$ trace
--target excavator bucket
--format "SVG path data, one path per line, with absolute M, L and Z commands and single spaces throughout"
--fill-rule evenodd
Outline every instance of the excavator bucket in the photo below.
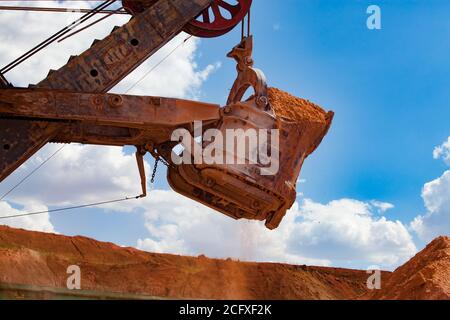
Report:
M 228 55 L 238 61 L 238 77 L 232 90 L 227 106 L 221 110 L 221 119 L 217 131 L 208 133 L 206 129 L 201 132 L 210 141 L 204 141 L 202 147 L 202 161 L 196 161 L 192 155 L 191 162 L 168 166 L 168 181 L 175 191 L 236 219 L 265 220 L 266 228 L 273 229 L 278 227 L 287 210 L 291 207 L 296 198 L 296 184 L 304 161 L 319 145 L 329 129 L 333 118 L 333 112 L 326 112 L 318 106 L 306 100 L 294 97 L 280 90 L 273 88 L 267 88 L 264 77 L 261 71 L 252 67 L 251 52 L 251 38 L 247 38 Z M 255 95 L 245 102 L 240 101 L 249 86 L 254 86 Z M 204 158 L 211 153 L 214 161 Z M 192 153 L 193 148 L 183 151 Z M 170 158 L 166 152 L 165 159 Z
M 303 162 L 318 146 L 330 127 L 333 116 L 332 112 L 327 113 L 317 106 L 305 100 L 293 97 L 275 88 L 268 90 L 271 113 L 256 108 L 256 97 L 248 101 L 227 106 L 222 112 L 222 120 L 219 129 L 222 137 L 230 138 L 229 132 L 239 132 L 230 139 L 251 141 L 252 133 L 267 132 L 267 138 L 258 136 L 258 144 L 248 145 L 245 159 L 236 154 L 230 154 L 234 150 L 216 148 L 215 152 L 221 155 L 215 159 L 224 159 L 223 164 L 183 164 L 169 167 L 168 180 L 172 188 L 179 193 L 236 219 L 265 220 L 266 227 L 270 229 L 277 228 L 286 212 L 296 200 L 296 185 Z M 251 159 L 252 155 L 258 154 L 263 149 L 271 150 L 256 162 Z M 271 158 L 268 164 L 262 163 L 263 157 Z M 261 140 L 268 141 L 268 148 L 261 144 Z M 229 140 L 221 145 L 230 146 Z M 202 150 L 207 150 L 207 142 Z M 227 158 L 233 160 L 227 162 Z

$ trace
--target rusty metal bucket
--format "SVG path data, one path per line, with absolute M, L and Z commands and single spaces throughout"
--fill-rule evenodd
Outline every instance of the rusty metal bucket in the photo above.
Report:
M 331 124 L 333 116 L 332 112 L 327 113 L 323 112 L 323 122 L 316 119 L 300 119 L 296 121 L 277 115 L 277 106 L 272 106 L 269 100 L 269 110 L 262 110 L 257 107 L 256 98 L 230 105 L 222 110 L 222 117 L 218 130 L 227 138 L 227 130 L 241 130 L 238 139 L 250 141 L 248 132 L 253 132 L 263 130 L 267 131 L 269 148 L 271 156 L 278 153 L 279 157 L 273 157 L 275 163 L 261 163 L 260 158 L 255 162 L 251 155 L 260 152 L 261 144 L 256 147 L 248 144 L 244 159 L 246 163 L 242 163 L 242 156 L 230 155 L 230 150 L 220 149 L 215 151 L 222 154 L 217 158 L 228 159 L 235 159 L 234 163 L 212 164 L 185 164 L 170 166 L 168 173 L 168 180 L 172 188 L 179 193 L 204 204 L 235 219 L 265 220 L 266 227 L 270 229 L 276 229 L 287 211 L 292 205 L 296 198 L 296 184 L 303 162 L 318 146 L 327 132 Z M 207 147 L 212 142 L 204 143 L 203 148 Z M 225 141 L 224 146 L 228 146 L 229 141 Z M 278 139 L 278 143 L 271 142 Z

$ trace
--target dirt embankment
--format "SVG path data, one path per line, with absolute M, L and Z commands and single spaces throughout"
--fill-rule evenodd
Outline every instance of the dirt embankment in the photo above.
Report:
M 132 248 L 122 248 L 110 243 L 105 243 L 82 237 L 71 237 L 20 230 L 0 226 L 0 282 L 62 288 L 66 288 L 67 270 L 68 265 L 79 265 L 82 274 L 81 281 L 82 289 L 89 290 L 119 292 L 177 298 L 258 299 L 349 299 L 365 293 L 366 272 L 362 271 L 265 263 L 246 263 L 228 260 L 209 259 L 205 257 L 189 257 L 161 254 L 146 253 Z
M 394 271 L 387 282 L 384 283 L 381 290 L 373 293 L 369 298 L 376 299 L 412 299 L 416 300 L 433 299 L 450 299 L 450 237 L 439 237 L 434 240 L 424 249 L 406 263 Z
M 226 260 L 211 259 L 204 257 L 190 257 L 142 252 L 132 248 L 123 248 L 110 243 L 105 243 L 82 237 L 69 237 L 21 230 L 0 226 L 0 284 L 20 284 L 59 288 L 66 288 L 67 268 L 71 265 L 78 265 L 81 270 L 81 285 L 83 290 L 90 290 L 175 298 L 232 299 L 352 299 L 369 297 L 366 282 L 368 276 L 365 271 L 266 263 L 249 263 Z M 444 293 L 432 297 L 450 298 L 448 290 L 449 286 L 444 273 L 448 270 L 448 237 L 446 249 L 441 250 L 443 245 L 439 245 L 439 253 L 426 255 L 432 265 L 438 259 L 434 269 L 445 268 L 438 272 L 434 271 L 432 278 L 425 276 L 425 281 L 433 281 L 433 290 Z M 397 282 L 405 280 L 398 278 L 398 269 L 392 278 L 389 273 L 383 273 L 382 278 L 387 283 L 386 288 L 396 288 Z M 410 266 L 403 272 L 414 273 L 414 267 Z M 424 264 L 417 263 L 422 271 L 428 270 Z M 437 286 L 447 286 L 447 291 L 435 288 Z M 386 297 L 382 291 L 379 298 Z M 418 284 L 414 279 L 411 286 Z M 410 292 L 417 292 L 407 287 Z

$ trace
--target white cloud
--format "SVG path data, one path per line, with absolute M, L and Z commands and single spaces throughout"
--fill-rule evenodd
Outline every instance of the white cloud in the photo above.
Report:
M 210 75 L 210 74 L 222 66 L 219 62 L 207 65 L 204 69 L 200 69 L 195 61 L 196 55 L 200 41 L 198 38 L 191 38 L 185 42 L 187 35 L 182 33 L 164 47 L 115 87 L 112 91 L 118 93 L 125 92 L 129 90 L 128 94 L 143 95 L 153 95 L 170 97 L 185 98 L 197 100 L 201 98 L 202 94 L 200 90 L 202 85 Z M 149 75 L 140 81 L 145 74 Z M 133 86 L 139 81 L 139 85 Z
M 116 199 L 140 194 L 140 180 L 136 163 L 135 156 L 125 154 L 122 148 L 75 145 L 67 145 L 49 162 L 6 197 L 5 201 L 0 202 L 1 216 L 5 216 L 38 211 L 46 211 L 50 207 L 63 207 Z M 4 194 L 13 187 L 23 178 L 58 149 L 61 145 L 49 144 L 40 151 L 0 185 L 0 195 Z M 0 220 L 0 224 L 4 224 L 38 231 L 55 232 L 47 213 L 21 218 L 15 218 Z M 101 208 L 123 212 L 129 212 L 135 209 L 127 203 L 118 203 L 104 206 Z M 20 210 L 12 209 L 12 204 L 16 207 L 24 207 Z M 146 171 L 149 172 L 150 168 L 146 162 Z
M 0 224 L 5 225 L 12 226 L 10 227 L 20 228 L 37 231 L 50 232 L 54 233 L 55 231 L 49 219 L 49 214 L 40 214 L 42 215 L 26 216 L 17 218 L 13 218 L 5 219 L 0 220 Z M 5 201 L 0 201 L 0 216 L 2 217 L 15 215 L 22 214 L 27 212 L 44 211 L 48 210 L 48 208 L 38 203 L 30 203 L 21 210 L 15 209 L 9 204 Z
M 450 166 L 450 135 L 447 140 L 442 145 L 438 146 L 434 149 L 433 154 L 434 159 L 442 159 L 446 164 Z
M 404 261 L 416 252 L 416 248 L 405 226 L 399 221 L 392 221 L 382 217 L 376 217 L 373 213 L 373 206 L 369 203 L 348 199 L 335 200 L 325 204 L 317 203 L 311 200 L 305 199 L 300 208 L 290 240 L 290 246 L 293 252 L 312 258 L 323 256 L 333 261 L 333 265 L 347 266 L 377 264 L 381 266 L 395 266 Z
M 376 200 L 372 200 L 370 203 L 371 205 L 377 209 L 379 213 L 383 213 L 386 212 L 386 211 L 394 208 L 394 205 L 390 203 L 378 201 Z
M 429 241 L 438 236 L 450 234 L 450 171 L 445 171 L 442 176 L 432 181 L 425 184 L 422 190 L 422 197 L 427 211 L 425 214 L 417 216 L 411 223 L 411 227 L 423 241 Z M 434 159 L 443 159 L 446 164 L 450 166 L 450 137 L 448 137 L 447 141 L 434 149 L 433 154 Z
M 163 96 L 196 99 L 202 98 L 201 87 L 210 74 L 220 67 L 220 62 L 208 64 L 201 70 L 195 60 L 200 41 L 196 38 L 192 38 L 177 49 L 166 60 L 160 62 L 188 37 L 185 33 L 181 33 L 119 83 L 112 91 L 118 93 L 123 93 L 156 66 L 154 70 L 129 92 L 129 94 L 148 95 L 159 95 Z M 47 37 L 79 18 L 81 14 L 71 13 L 40 13 L 7 11 L 2 13 L 0 40 L 0 60 L 2 64 L 12 61 Z M 5 76 L 16 86 L 26 86 L 31 83 L 36 83 L 45 78 L 50 69 L 58 69 L 66 63 L 71 55 L 77 55 L 87 50 L 95 39 L 102 39 L 110 33 L 115 25 L 122 25 L 130 19 L 128 15 L 117 15 L 107 19 L 63 42 L 53 44 L 22 64 Z M 71 1 L 62 3 L 57 1 L 19 1 L 8 4 L 25 6 L 82 7 L 92 6 L 92 1 Z
M 211 257 L 225 258 L 230 257 L 237 259 L 255 261 L 280 261 L 303 264 L 329 265 L 330 261 L 326 259 L 311 259 L 288 253 L 286 244 L 292 229 L 292 222 L 294 215 L 288 214 L 285 222 L 275 231 L 270 231 L 264 227 L 263 223 L 252 221 L 236 221 L 171 191 L 157 190 L 146 200 L 146 226 L 150 234 L 150 238 L 138 240 L 138 248 L 151 251 L 193 255 L 205 254 Z
M 151 237 L 138 240 L 138 247 L 145 250 L 152 251 L 194 255 L 203 254 L 214 257 L 231 257 L 243 260 L 284 262 L 302 264 L 330 265 L 349 267 L 364 267 L 373 263 L 391 268 L 403 262 L 417 251 L 405 226 L 400 221 L 390 221 L 385 218 L 374 218 L 371 212 L 373 208 L 370 204 L 348 199 L 333 201 L 326 205 L 307 200 L 300 205 L 296 203 L 286 216 L 280 227 L 273 231 L 266 230 L 262 223 L 250 221 L 235 221 L 180 196 L 171 191 L 158 191 L 153 197 L 149 198 L 146 213 L 146 225 Z
M 74 13 L 43 13 L 16 11 L 2 11 L 0 23 L 1 32 L 0 37 L 0 60 L 3 65 L 13 60 L 45 39 L 82 16 L 82 14 Z M 26 86 L 31 83 L 36 83 L 45 78 L 50 69 L 58 69 L 66 63 L 71 55 L 77 55 L 89 48 L 95 38 L 101 39 L 110 33 L 115 25 L 123 25 L 130 17 L 120 14 L 107 19 L 75 36 L 60 43 L 54 43 L 5 75 L 15 86 Z M 55 1 L 17 1 L 8 3 L 7 5 L 57 7 L 90 7 L 93 3 L 89 1 L 67 1 L 63 2 Z
M 132 196 L 140 194 L 140 180 L 134 154 L 125 154 L 123 149 L 119 147 L 113 147 L 91 146 L 74 144 L 67 145 L 48 163 L 12 193 L 7 198 L 12 202 L 21 204 L 36 203 L 44 203 L 48 206 L 62 206 L 101 201 L 107 199 L 113 199 L 123 196 Z M 19 180 L 50 156 L 61 145 L 49 144 L 39 152 L 15 173 L 3 182 L 0 190 L 8 190 Z M 146 171 L 150 172 L 150 167 L 146 162 Z M 128 207 L 124 206 L 123 211 Z
M 420 238 L 425 241 L 429 241 L 438 236 L 443 235 L 450 235 L 450 171 L 446 171 L 442 176 L 424 185 L 422 192 L 422 197 L 424 201 L 427 211 L 424 215 L 420 215 L 415 218 L 411 224 L 412 229 L 417 232 Z

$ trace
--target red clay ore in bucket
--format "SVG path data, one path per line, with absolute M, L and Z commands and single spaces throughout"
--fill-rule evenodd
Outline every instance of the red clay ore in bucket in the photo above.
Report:
M 312 122 L 320 122 L 327 126 L 333 114 L 332 112 L 327 112 L 315 104 L 307 100 L 293 96 L 277 88 L 269 88 L 268 93 L 269 101 L 276 115 L 276 116 L 299 122 L 305 121 Z

